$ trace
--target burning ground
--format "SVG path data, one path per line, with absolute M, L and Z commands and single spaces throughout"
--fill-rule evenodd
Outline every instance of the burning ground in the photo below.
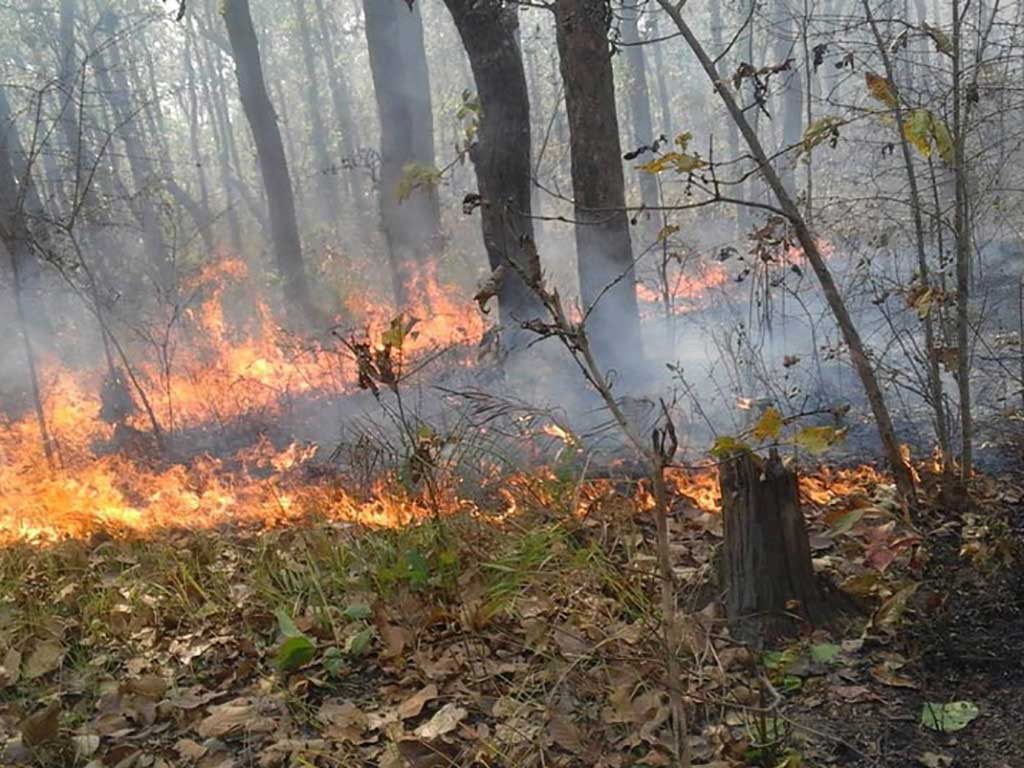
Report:
M 45 373 L 53 466 L 47 464 L 36 422 L 29 415 L 3 424 L 0 478 L 4 547 L 0 554 L 0 732 L 5 766 L 392 766 L 663 765 L 668 757 L 668 686 L 680 686 L 691 710 L 695 762 L 722 767 L 737 765 L 1020 765 L 1020 741 L 1007 715 L 1021 704 L 1018 535 L 1023 490 L 1012 477 L 978 477 L 969 507 L 944 511 L 934 498 L 910 526 L 899 511 L 888 479 L 868 466 L 806 468 L 800 486 L 816 568 L 858 604 L 850 619 L 777 648 L 753 651 L 731 639 L 719 605 L 720 494 L 715 469 L 671 470 L 670 543 L 684 610 L 683 680 L 665 680 L 650 491 L 623 466 L 592 467 L 572 430 L 547 414 L 507 413 L 527 445 L 546 445 L 516 471 L 476 450 L 451 460 L 453 442 L 482 444 L 480 422 L 453 422 L 449 433 L 416 431 L 421 461 L 458 468 L 425 487 L 415 462 L 372 461 L 386 441 L 348 444 L 345 462 L 299 432 L 324 420 L 325 403 L 378 402 L 359 388 L 361 344 L 370 357 L 377 386 L 388 381 L 385 348 L 401 346 L 401 363 L 412 368 L 449 348 L 446 369 L 473 361 L 482 331 L 475 316 L 439 313 L 417 332 L 381 313 L 361 333 L 301 344 L 279 332 L 259 306 L 246 334 L 231 333 L 220 309 L 225 276 L 244 276 L 231 262 L 197 278 L 194 356 L 177 362 L 151 405 L 164 432 L 157 440 L 142 408 L 111 420 L 98 374 L 53 368 Z M 158 366 L 138 371 L 149 383 L 162 381 Z M 919 467 L 927 497 L 929 467 Z

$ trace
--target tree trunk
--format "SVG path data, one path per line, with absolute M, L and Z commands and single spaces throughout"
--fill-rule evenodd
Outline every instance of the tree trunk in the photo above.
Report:
M 576 223 L 575 233 L 581 299 L 598 363 L 607 368 L 617 368 L 621 374 L 643 354 L 628 217 L 625 207 L 624 182 L 612 67 L 607 34 L 610 11 L 608 0 L 556 0 L 555 9 L 559 57 L 569 123 L 572 174 Z
M 319 196 L 319 209 L 324 223 L 334 222 L 340 214 L 341 208 L 337 185 L 337 177 L 327 149 L 327 141 L 319 88 L 320 80 L 317 70 L 305 0 L 296 0 L 296 12 L 307 79 L 306 103 L 311 127 L 311 140 L 316 167 Z
M 693 53 L 697 56 L 706 75 L 716 88 L 738 128 L 760 172 L 776 198 L 781 212 L 791 224 L 803 251 L 816 276 L 850 353 L 851 360 L 860 380 L 874 417 L 898 491 L 905 503 L 912 505 L 915 501 L 915 489 L 912 475 L 903 457 L 887 405 L 867 351 L 850 315 L 845 302 L 819 248 L 818 243 L 792 198 L 772 166 L 759 138 L 719 74 L 716 66 L 671 0 L 658 0 L 662 8 L 668 13 Z
M 269 222 L 278 270 L 282 281 L 287 315 L 294 324 L 309 319 L 312 304 L 301 251 L 292 187 L 283 145 L 274 110 L 264 83 L 257 40 L 249 11 L 248 0 L 225 0 L 223 12 L 235 63 L 241 101 L 253 135 L 269 207 Z
M 141 228 L 144 249 L 153 271 L 153 278 L 162 290 L 172 292 L 176 289 L 175 269 L 165 239 L 158 206 L 155 202 L 157 178 L 139 132 L 120 53 L 120 41 L 103 47 L 97 46 L 94 54 L 95 72 L 98 82 L 105 93 L 116 123 L 116 132 L 124 145 L 134 188 L 132 207 Z M 96 28 L 112 36 L 116 33 L 112 23 L 113 17 L 103 16 L 98 23 Z M 110 52 L 109 67 L 103 50 Z
M 664 62 L 663 47 L 664 43 L 659 42 L 651 44 L 654 56 L 655 78 L 657 84 L 660 119 L 661 123 L 659 132 L 671 136 L 673 129 L 673 123 L 671 105 Z M 658 17 L 657 13 L 652 13 L 649 18 L 650 39 L 655 39 L 659 37 Z
M 324 0 L 314 0 L 320 45 L 326 64 L 336 126 L 334 130 L 339 142 L 342 158 L 340 165 L 344 170 L 351 201 L 355 209 L 357 230 L 363 234 L 361 240 L 365 241 L 368 232 L 365 221 L 368 211 L 364 190 L 364 170 L 359 165 L 357 128 L 352 116 L 351 103 L 351 92 L 348 82 L 347 74 L 337 60 L 334 49 L 335 43 L 328 31 L 327 15 L 324 6 Z
M 533 260 L 535 249 L 522 247 L 521 238 L 533 239 L 531 212 L 531 154 L 530 109 L 524 69 L 517 41 L 518 16 L 515 7 L 505 8 L 501 0 L 446 0 L 469 57 L 481 107 L 480 126 L 472 156 L 479 186 L 484 244 L 492 270 L 504 269 L 498 295 L 501 322 L 506 331 L 506 343 L 514 348 L 520 321 L 540 317 L 543 308 L 535 293 L 521 277 L 526 274 L 531 281 L 540 278 L 540 265 Z
M 785 467 L 774 449 L 767 460 L 746 451 L 736 454 L 720 466 L 720 480 L 724 532 L 723 575 L 728 619 L 733 636 L 749 643 L 768 643 L 794 634 L 805 624 L 820 626 L 829 623 L 843 607 L 839 600 L 831 600 L 813 569 L 808 536 L 800 505 L 796 473 Z
M 388 246 L 395 296 L 400 306 L 407 306 L 417 298 L 416 282 L 440 243 L 440 214 L 436 188 L 432 183 L 420 184 L 400 200 L 400 188 L 408 166 L 434 169 L 433 119 L 422 25 L 418 4 L 410 10 L 404 0 L 363 0 L 367 41 L 380 125 L 381 174 L 379 191 L 382 222 Z
M 651 144 L 655 138 L 647 78 L 647 66 L 638 26 L 639 11 L 632 0 L 626 0 L 622 8 L 622 32 L 625 54 L 628 96 L 633 124 L 634 139 L 638 146 Z M 642 204 L 649 209 L 656 209 L 661 205 L 657 175 L 637 170 L 639 180 Z M 660 227 L 660 217 L 652 212 L 645 212 L 641 217 L 646 224 L 646 245 L 654 242 Z

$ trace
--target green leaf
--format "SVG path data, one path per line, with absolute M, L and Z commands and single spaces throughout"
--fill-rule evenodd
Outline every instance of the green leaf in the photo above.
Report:
M 337 646 L 331 646 L 324 651 L 321 662 L 325 671 L 329 674 L 336 677 L 339 676 L 344 669 L 346 662 L 343 652 Z
M 864 517 L 866 511 L 865 507 L 849 511 L 839 519 L 831 529 L 831 535 L 834 537 L 841 535 L 852 529 L 852 527 Z
M 412 163 L 403 166 L 403 174 L 397 185 L 396 195 L 399 202 L 405 202 L 417 189 L 436 186 L 442 180 L 442 172 L 435 167 Z
M 282 635 L 286 637 L 305 637 L 304 633 L 299 629 L 287 613 L 282 609 L 277 609 L 274 614 L 278 621 L 279 630 Z
M 282 643 L 277 652 L 274 663 L 278 670 L 285 672 L 296 669 L 311 661 L 315 654 L 316 646 L 312 639 L 304 635 L 290 636 Z
M 925 702 L 922 708 L 921 724 L 930 729 L 946 733 L 962 730 L 980 714 L 979 708 L 971 701 L 964 700 L 944 704 L 929 702 Z
M 406 574 L 410 582 L 415 586 L 424 586 L 428 583 L 430 574 L 430 567 L 425 557 L 416 549 L 406 551 L 405 558 Z
M 367 619 L 372 615 L 372 611 L 369 605 L 358 603 L 347 606 L 343 612 L 343 616 L 351 621 L 363 620 Z
M 810 646 L 810 656 L 812 661 L 819 664 L 831 664 L 837 661 L 842 649 L 839 645 L 828 643 L 822 643 Z
M 350 656 L 360 656 L 365 655 L 369 648 L 373 637 L 374 631 L 372 627 L 367 627 L 347 639 L 345 647 L 345 653 Z
M 813 148 L 838 135 L 838 129 L 843 123 L 842 119 L 832 116 L 827 116 L 817 120 L 807 127 L 804 133 L 801 144 L 800 153 L 810 153 Z
M 747 444 L 733 436 L 719 436 L 715 441 L 710 451 L 712 456 L 719 459 L 725 459 L 739 453 L 748 452 L 750 449 Z

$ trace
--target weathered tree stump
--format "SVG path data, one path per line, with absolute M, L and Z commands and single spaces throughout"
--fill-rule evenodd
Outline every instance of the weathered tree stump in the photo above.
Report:
M 748 451 L 738 453 L 721 466 L 720 477 L 725 538 L 722 571 L 726 593 L 727 616 L 733 635 L 742 641 L 758 644 L 793 635 L 806 625 L 820 626 L 828 624 L 846 607 L 842 598 L 820 580 L 813 570 L 808 535 L 800 507 L 796 472 L 785 467 L 774 449 L 766 460 Z

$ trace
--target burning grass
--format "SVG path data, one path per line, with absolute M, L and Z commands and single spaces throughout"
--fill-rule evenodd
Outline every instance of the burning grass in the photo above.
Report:
M 263 521 L 216 530 L 192 527 L 68 540 L 42 547 L 22 541 L 0 550 L 0 746 L 3 765 L 292 766 L 422 766 L 445 764 L 490 766 L 663 764 L 668 712 L 660 640 L 653 528 L 645 484 L 568 481 L 554 471 L 507 478 L 484 505 L 396 528 L 368 528 L 336 519 L 311 519 L 269 529 Z M 870 707 L 916 685 L 912 660 L 895 640 L 927 556 L 921 538 L 901 526 L 884 479 L 863 470 L 814 474 L 803 486 L 818 568 L 861 600 L 868 610 L 842 641 L 819 632 L 763 656 L 732 643 L 716 609 L 714 571 L 721 534 L 711 475 L 675 474 L 670 533 L 684 611 L 684 689 L 694 716 L 693 748 L 698 760 L 726 766 L 775 765 L 788 757 L 819 761 L 834 753 L 829 737 L 800 731 L 798 717 L 826 699 L 832 707 Z M 879 542 L 887 542 L 892 556 L 878 558 Z M 873 750 L 870 738 L 851 749 Z

